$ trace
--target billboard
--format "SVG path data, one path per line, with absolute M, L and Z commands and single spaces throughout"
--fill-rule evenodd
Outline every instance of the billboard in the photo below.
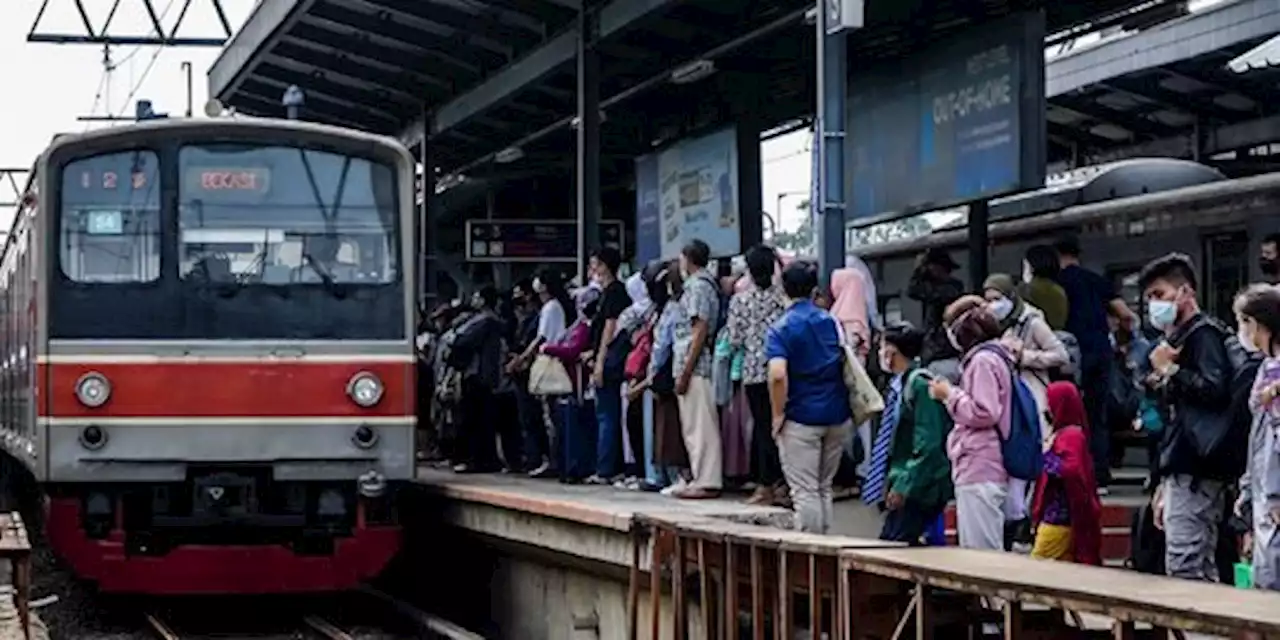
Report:
M 713 257 L 733 256 L 741 252 L 740 217 L 738 198 L 738 160 L 736 130 L 732 127 L 704 136 L 680 141 L 661 151 L 636 159 L 636 264 L 642 264 L 656 258 L 673 259 L 685 244 L 694 239 L 701 239 L 709 245 Z
M 466 220 L 466 260 L 475 262 L 576 262 L 577 232 L 577 223 L 573 220 Z M 600 220 L 598 227 L 600 234 L 600 246 L 612 246 L 620 251 L 624 251 L 624 224 L 617 220 Z M 596 243 L 588 243 L 588 251 L 596 248 Z
M 850 178 L 848 193 L 848 220 L 900 216 L 1042 187 L 1045 175 L 1045 141 L 1044 16 L 1035 10 L 966 29 L 961 35 L 909 56 L 885 61 L 870 67 L 852 64 L 847 107 Z

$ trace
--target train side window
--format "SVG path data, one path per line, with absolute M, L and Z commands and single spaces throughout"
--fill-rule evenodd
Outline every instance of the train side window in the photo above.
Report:
M 158 159 L 153 152 L 139 150 L 98 155 L 72 161 L 63 167 L 60 224 L 60 263 L 64 274 L 73 281 L 91 283 L 148 282 L 158 279 L 160 272 L 160 197 Z
M 1204 235 L 1203 242 L 1205 262 L 1202 266 L 1201 301 L 1206 312 L 1232 326 L 1236 325 L 1232 308 L 1233 300 L 1237 293 L 1247 285 L 1249 280 L 1249 261 L 1250 249 L 1248 235 L 1244 230 Z

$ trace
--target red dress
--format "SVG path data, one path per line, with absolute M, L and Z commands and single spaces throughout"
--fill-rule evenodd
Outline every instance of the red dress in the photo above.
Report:
M 1070 519 L 1072 555 L 1077 563 L 1101 565 L 1101 505 L 1098 498 L 1093 463 L 1089 450 L 1083 403 L 1074 385 L 1069 382 L 1054 382 L 1047 388 L 1047 397 L 1054 428 L 1051 450 L 1061 461 L 1056 476 L 1044 471 L 1036 486 L 1032 512 L 1034 523 L 1043 522 L 1050 488 L 1060 488 Z

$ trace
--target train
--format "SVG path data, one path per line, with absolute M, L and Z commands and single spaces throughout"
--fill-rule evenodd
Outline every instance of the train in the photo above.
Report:
M 77 575 L 107 594 L 248 594 L 341 591 L 376 576 L 400 549 L 403 536 L 396 503 L 415 474 L 415 250 L 414 157 L 391 138 L 297 120 L 222 117 L 207 119 L 156 119 L 58 138 L 40 155 L 0 257 L 0 496 L 24 495 L 37 486 L 47 544 Z
M 1209 164 L 1173 158 L 1134 158 L 1079 169 L 1057 176 L 1043 189 L 998 199 L 989 203 L 989 273 L 1003 272 L 1020 278 L 1024 253 L 1034 244 L 1050 244 L 1067 232 L 1080 238 L 1082 265 L 1105 275 L 1135 311 L 1142 307 L 1136 280 L 1141 269 L 1151 259 L 1176 251 L 1191 256 L 1198 267 L 1203 308 L 1234 325 L 1230 301 L 1248 283 L 1264 277 L 1256 266 L 1263 237 L 1280 229 L 1280 171 L 1231 179 Z M 967 221 L 964 208 L 920 214 L 910 221 L 871 221 L 848 228 L 848 247 L 866 263 L 877 283 L 878 304 L 885 320 L 920 322 L 922 310 L 906 293 L 917 256 L 933 247 L 947 250 L 961 267 L 954 275 L 969 284 Z

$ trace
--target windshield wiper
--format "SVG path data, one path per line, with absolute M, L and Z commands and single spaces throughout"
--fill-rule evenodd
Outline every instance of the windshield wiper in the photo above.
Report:
M 337 299 L 341 299 L 345 297 L 343 289 L 339 287 L 334 278 L 326 269 L 322 268 L 318 262 L 309 252 L 305 252 L 302 256 L 305 262 L 317 275 L 320 278 L 326 292 Z

